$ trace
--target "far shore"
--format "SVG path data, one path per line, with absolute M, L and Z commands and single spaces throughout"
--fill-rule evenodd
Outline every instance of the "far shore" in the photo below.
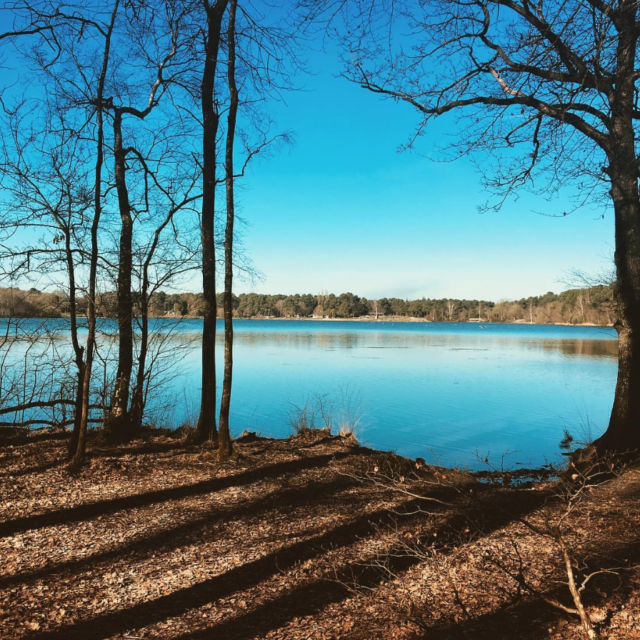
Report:
M 249 321 L 253 320 L 286 321 L 341 322 L 394 323 L 398 322 L 411 323 L 454 324 L 471 324 L 520 325 L 547 326 L 604 327 L 612 328 L 614 324 L 578 323 L 559 322 L 553 323 L 543 323 L 520 321 L 512 321 L 504 322 L 487 320 L 449 321 L 443 320 L 435 321 L 424 318 L 404 316 L 389 316 L 376 318 L 370 317 L 337 318 L 323 317 L 286 317 L 264 316 L 255 316 L 247 318 L 242 318 L 234 317 L 234 321 Z M 180 316 L 186 319 L 199 319 L 201 316 L 190 315 Z M 167 318 L 171 318 L 175 319 L 175 316 L 154 316 L 155 319 Z M 220 316 L 217 320 L 223 320 Z

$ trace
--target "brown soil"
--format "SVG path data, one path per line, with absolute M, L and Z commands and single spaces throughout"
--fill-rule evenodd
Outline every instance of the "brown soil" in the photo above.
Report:
M 548 498 L 554 486 L 549 480 L 518 486 L 498 486 L 454 470 L 435 469 L 360 447 L 349 439 L 319 433 L 283 440 L 248 438 L 236 445 L 239 457 L 226 465 L 217 464 L 213 452 L 162 432 L 124 446 L 108 447 L 94 437 L 89 467 L 73 477 L 64 470 L 65 435 L 36 435 L 6 438 L 0 445 L 0 638 L 31 637 L 69 639 L 143 638 L 298 639 L 319 638 L 382 639 L 581 638 L 579 619 L 549 605 L 505 573 L 521 565 L 532 590 L 572 607 L 557 547 L 522 524 L 522 517 L 541 525 L 555 508 Z M 569 541 L 577 563 L 591 571 L 613 569 L 594 577 L 583 592 L 588 611 L 604 638 L 640 639 L 640 471 L 632 469 L 590 493 L 571 518 Z

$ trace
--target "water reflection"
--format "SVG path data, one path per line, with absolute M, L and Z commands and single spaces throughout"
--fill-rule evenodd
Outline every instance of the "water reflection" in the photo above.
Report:
M 541 344 L 542 348 L 550 350 L 558 350 L 565 355 L 575 355 L 596 358 L 609 358 L 617 360 L 618 354 L 618 346 L 616 341 L 602 340 L 582 340 L 568 341 L 567 340 L 555 342 L 544 342 Z
M 456 335 L 449 336 L 437 335 L 374 333 L 363 334 L 353 330 L 346 332 L 295 332 L 291 333 L 260 331 L 244 332 L 240 331 L 236 333 L 236 342 L 245 347 L 270 345 L 283 348 L 332 350 L 339 349 L 358 349 L 381 350 L 421 348 L 447 348 L 454 351 L 496 351 L 518 349 L 556 351 L 565 355 L 577 355 L 591 357 L 617 358 L 617 342 L 613 340 L 592 339 L 562 340 L 522 340 L 514 344 L 513 338 L 488 337 L 483 340 Z M 175 339 L 184 339 L 186 335 L 177 333 Z M 217 341 L 222 342 L 223 338 L 219 333 Z

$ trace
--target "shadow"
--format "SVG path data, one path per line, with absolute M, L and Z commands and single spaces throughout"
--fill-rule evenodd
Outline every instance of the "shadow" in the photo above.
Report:
M 275 464 L 228 476 L 206 480 L 193 484 L 85 504 L 37 515 L 20 518 L 0 523 L 0 538 L 27 531 L 92 519 L 126 509 L 137 508 L 173 500 L 207 494 L 235 486 L 243 486 L 264 479 L 277 477 L 284 474 L 296 472 L 306 469 L 327 465 L 333 460 L 344 458 L 354 454 L 344 452 L 304 458 Z
M 91 442 L 91 448 L 87 453 L 87 459 L 118 458 L 143 454 L 159 454 L 171 452 L 192 452 L 197 451 L 198 447 L 189 444 L 178 439 L 168 443 L 156 443 L 152 442 L 144 443 L 134 446 L 115 448 L 111 447 L 100 448 L 100 445 L 95 446 Z M 20 477 L 35 473 L 39 473 L 56 467 L 65 465 L 68 461 L 65 450 L 61 450 L 55 461 L 21 469 L 14 472 L 3 470 L 0 474 L 0 478 L 9 476 Z M 71 434 L 51 434 L 45 438 L 43 433 L 43 439 L 55 441 L 68 439 Z M 18 446 L 34 443 L 38 441 L 38 436 L 28 436 L 28 442 L 21 442 Z
M 120 458 L 129 455 L 165 453 L 176 450 L 188 451 L 188 447 L 184 445 L 180 446 L 171 443 L 159 445 L 155 444 L 144 445 L 124 450 L 121 449 L 89 451 L 87 455 L 87 459 L 104 458 Z M 63 466 L 68 463 L 68 458 L 62 455 L 58 455 L 55 460 L 25 468 L 20 469 L 16 471 L 4 470 L 0 473 L 0 477 L 20 477 L 43 472 L 56 467 Z M 67 453 L 60 451 L 60 454 Z
M 211 627 L 179 636 L 176 640 L 208 640 L 215 636 L 228 640 L 253 639 L 273 630 L 277 629 L 296 618 L 315 615 L 330 605 L 347 599 L 354 596 L 348 585 L 355 582 L 361 589 L 371 589 L 391 578 L 373 564 L 377 559 L 372 557 L 357 567 L 344 566 L 337 570 L 332 580 L 316 580 L 275 598 L 244 615 Z M 394 573 L 400 573 L 423 561 L 406 555 L 389 558 L 387 566 Z
M 303 506 L 326 502 L 337 494 L 354 486 L 357 482 L 341 479 L 323 483 L 312 482 L 300 487 L 276 491 L 262 498 L 242 506 L 232 505 L 228 507 L 211 509 L 206 515 L 160 531 L 154 534 L 137 539 L 113 549 L 82 558 L 71 560 L 57 564 L 0 578 L 0 588 L 7 588 L 18 585 L 23 585 L 35 580 L 52 577 L 65 573 L 74 574 L 89 569 L 94 570 L 102 563 L 135 554 L 135 561 L 138 562 L 160 552 L 171 551 L 179 547 L 203 540 L 207 527 L 220 521 L 233 522 L 248 516 L 257 516 L 271 509 L 293 509 Z
M 70 432 L 62 431 L 47 432 L 37 434 L 7 434 L 0 432 L 0 447 L 18 447 L 40 442 L 49 441 L 54 441 L 67 440 L 70 436 Z
M 149 442 L 134 446 L 129 445 L 118 447 L 107 445 L 104 449 L 97 445 L 87 452 L 87 459 L 111 457 L 116 458 L 132 455 L 165 453 L 172 451 L 180 451 L 189 452 L 198 451 L 201 447 L 189 444 L 177 439 L 175 441 L 166 443 Z
M 88 459 L 96 457 L 111 456 L 116 457 L 131 454 L 157 453 L 165 451 L 182 449 L 187 450 L 194 449 L 194 445 L 186 443 L 183 438 L 175 436 L 175 432 L 163 433 L 154 433 L 154 429 L 137 437 L 132 442 L 143 440 L 140 445 L 126 444 L 120 446 L 99 441 L 103 433 L 99 430 L 95 430 L 88 433 L 89 444 L 87 454 Z M 17 447 L 49 441 L 67 441 L 71 436 L 71 431 L 62 430 L 46 431 L 39 433 L 29 433 L 26 429 L 21 433 L 4 433 L 0 427 L 0 447 Z M 153 442 L 153 435 L 164 435 L 172 438 L 172 442 L 164 443 Z
M 499 489 L 473 482 L 457 491 L 445 486 L 430 489 L 430 495 L 450 502 L 452 509 L 415 499 L 408 500 L 393 509 L 380 509 L 322 533 L 310 528 L 296 536 L 304 539 L 206 580 L 145 602 L 72 623 L 31 637 L 47 638 L 99 640 L 160 622 L 257 586 L 303 562 L 322 557 L 328 550 L 346 547 L 391 528 L 400 522 L 426 540 L 422 534 L 437 539 L 440 554 L 467 543 L 471 536 L 465 532 L 471 526 L 477 540 L 536 510 L 549 498 L 549 492 Z M 216 637 L 247 640 L 266 635 L 298 618 L 317 614 L 328 606 L 353 596 L 352 584 L 365 590 L 376 587 L 424 561 L 408 553 L 405 547 L 397 546 L 384 556 L 371 556 L 337 566 L 332 580 L 315 579 L 259 600 L 259 604 L 248 611 L 235 610 L 236 616 L 204 629 L 198 629 L 179 637 L 200 640 Z M 270 511 L 297 509 L 308 505 L 316 509 L 356 483 L 344 476 L 328 482 L 310 482 L 300 486 L 277 490 L 248 504 L 215 508 L 198 518 L 130 542 L 115 549 L 0 580 L 0 586 L 9 586 L 65 573 L 73 574 L 115 559 L 140 559 L 207 539 L 207 527 L 220 521 L 229 522 Z M 517 600 L 512 599 L 495 611 L 458 622 L 437 623 L 425 633 L 424 638 L 463 640 L 471 638 L 513 638 L 514 629 L 523 630 L 519 637 L 536 640 L 548 637 L 548 626 L 566 615 L 528 596 Z M 66 510 L 70 516 L 63 522 L 74 522 L 121 510 L 215 491 L 326 464 L 333 459 L 380 453 L 356 449 L 347 453 L 310 457 L 246 471 L 233 476 L 212 479 L 186 486 L 84 505 Z M 626 544 L 585 550 L 595 568 L 612 567 L 613 557 L 640 560 L 640 542 L 639 538 Z M 631 592 L 608 575 L 595 578 L 584 598 L 590 604 L 606 604 L 609 597 L 628 598 Z M 567 588 L 554 584 L 548 594 L 570 605 Z M 631 501 L 639 498 L 640 486 L 634 485 L 619 494 Z M 426 516 L 441 515 L 438 526 L 423 527 Z M 102 505 L 106 510 L 83 515 L 86 508 L 97 508 Z M 291 537 L 284 531 L 279 539 L 285 541 Z M 283 587 L 262 591 L 265 595 Z M 473 498 L 467 490 L 473 488 Z
M 392 550 L 382 558 L 376 556 L 361 560 L 355 565 L 344 565 L 336 569 L 335 575 L 332 580 L 316 581 L 294 589 L 257 607 L 248 613 L 212 627 L 180 636 L 177 640 L 207 640 L 215 635 L 230 640 L 248 639 L 265 635 L 295 619 L 316 614 L 329 605 L 349 598 L 354 594 L 347 585 L 353 584 L 357 589 L 371 589 L 391 579 L 424 560 L 408 553 L 404 546 Z M 471 522 L 486 535 L 509 524 L 513 520 L 523 517 L 541 505 L 546 497 L 533 492 L 524 499 L 513 501 L 513 496 L 501 496 L 504 508 L 493 511 L 477 501 L 466 504 L 456 504 L 456 514 L 431 533 L 439 540 L 445 553 L 447 545 L 456 546 L 461 542 L 460 535 Z M 392 524 L 403 514 L 396 514 Z M 422 501 L 414 501 L 419 508 Z M 381 522 L 376 524 L 376 528 L 385 524 Z M 438 639 L 445 636 L 433 635 Z M 496 501 L 495 494 L 490 500 Z
M 305 450 L 313 448 L 335 441 L 335 436 L 329 435 L 320 438 L 309 444 L 301 445 L 300 449 L 305 449 Z
M 326 444 L 335 442 L 337 440 L 341 440 L 344 444 L 345 442 L 349 445 L 352 452 L 366 451 L 368 449 L 353 441 L 350 442 L 348 438 L 343 436 L 330 434 L 315 441 L 309 444 L 301 445 L 299 449 L 307 450 Z M 380 450 L 375 452 L 380 456 Z
M 403 503 L 394 510 L 385 509 L 366 515 L 346 524 L 338 526 L 324 533 L 299 542 L 232 569 L 220 575 L 161 597 L 84 621 L 32 636 L 44 639 L 58 638 L 62 640 L 80 639 L 85 640 L 101 640 L 134 628 L 139 628 L 160 622 L 168 618 L 182 615 L 189 610 L 201 607 L 240 591 L 248 589 L 282 571 L 323 554 L 328 547 L 333 549 L 350 545 L 360 539 L 374 535 L 380 526 L 393 524 L 394 518 L 405 513 L 408 518 L 416 519 L 425 516 L 417 509 L 420 501 L 415 499 Z
M 12 477 L 12 478 L 25 476 L 27 475 L 40 473 L 58 467 L 63 466 L 67 461 L 63 459 L 56 459 L 42 464 L 20 469 L 16 471 L 5 471 L 0 474 L 0 477 Z
M 341 548 L 377 534 L 381 528 L 394 527 L 400 518 L 405 525 L 419 522 L 443 509 L 445 505 L 432 505 L 430 513 L 420 509 L 425 503 L 419 499 L 411 499 L 392 509 L 382 509 L 254 560 L 213 578 L 150 601 L 47 632 L 39 634 L 37 638 L 81 638 L 85 640 L 99 640 L 131 629 L 145 627 L 211 603 L 237 592 L 244 591 L 297 564 L 324 555 L 328 549 Z M 337 582 L 317 581 L 299 587 L 264 604 L 243 616 L 208 629 L 183 637 L 210 638 L 214 632 L 224 638 L 251 638 L 277 628 L 297 617 L 315 613 L 331 603 L 347 598 L 350 590 Z M 470 515 L 476 524 L 484 517 L 485 533 L 495 530 L 538 506 L 544 497 L 532 492 L 531 496 L 510 505 L 510 512 L 503 508 L 498 514 L 488 512 L 484 504 L 474 501 L 475 509 Z M 470 521 L 466 511 L 468 507 L 463 499 L 463 504 L 455 506 L 458 512 L 435 531 L 439 540 L 460 542 L 459 533 Z M 357 582 L 363 586 L 374 586 L 389 578 L 388 574 L 383 574 L 372 558 L 357 565 Z M 401 572 L 421 561 L 405 552 L 392 553 L 386 559 L 395 572 Z M 340 575 L 353 581 L 353 565 L 340 568 Z M 298 496 L 292 496 L 294 501 L 307 499 L 303 487 Z M 322 492 L 322 484 L 316 490 Z

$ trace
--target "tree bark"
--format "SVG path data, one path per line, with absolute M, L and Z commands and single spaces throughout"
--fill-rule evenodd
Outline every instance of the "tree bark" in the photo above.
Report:
M 141 299 L 141 324 L 140 347 L 136 380 L 132 395 L 130 419 L 132 429 L 137 429 L 141 428 L 144 415 L 145 402 L 144 402 L 146 374 L 146 364 L 148 349 L 148 286 L 143 285 L 143 289 Z
M 235 212 L 234 189 L 234 142 L 239 100 L 235 74 L 236 53 L 235 48 L 235 25 L 237 0 L 231 0 L 230 4 L 228 28 L 228 82 L 230 101 L 228 116 L 225 160 L 226 212 L 226 222 L 224 248 L 225 254 L 225 288 L 223 297 L 225 342 L 223 387 L 221 401 L 218 444 L 219 448 L 218 454 L 221 461 L 228 459 L 232 452 L 229 419 L 233 373 L 233 311 L 232 307 L 233 269 L 233 249 Z
M 597 442 L 598 448 L 604 451 L 640 451 L 640 206 L 635 165 L 627 166 L 622 178 L 612 167 L 612 192 L 614 201 L 616 250 L 615 254 L 616 274 L 617 319 L 615 326 L 618 332 L 618 374 L 613 407 L 607 431 Z
M 74 426 L 71 438 L 69 442 L 68 449 L 69 456 L 71 457 L 77 448 L 82 408 L 83 381 L 85 372 L 84 351 L 79 342 L 78 337 L 77 314 L 77 290 L 75 278 L 75 265 L 71 243 L 71 231 L 68 225 L 64 230 L 65 240 L 65 250 L 69 283 L 70 330 L 77 371 L 77 382 L 75 403 L 74 410 Z
M 114 173 L 121 221 L 117 286 L 118 352 L 118 365 L 110 412 L 106 427 L 107 431 L 112 438 L 119 441 L 131 436 L 131 418 L 128 407 L 133 363 L 132 296 L 131 286 L 132 260 L 132 241 L 133 225 L 126 176 L 126 153 L 123 147 L 122 126 L 122 111 L 116 110 L 114 116 L 114 158 L 115 162 Z
M 618 375 L 613 407 L 607 431 L 596 443 L 600 450 L 622 452 L 640 449 L 640 201 L 638 187 L 638 162 L 635 152 L 635 134 L 633 125 L 635 60 L 638 42 L 636 23 L 638 9 L 635 3 L 627 1 L 621 4 L 620 12 L 625 14 L 624 28 L 620 30 L 617 51 L 618 78 L 611 101 L 611 132 L 608 152 L 609 166 L 607 170 L 611 180 L 615 219 L 615 246 L 617 317 L 616 327 L 619 339 L 619 354 Z
M 94 213 L 91 229 L 91 242 L 87 315 L 88 319 L 88 334 L 85 349 L 85 363 L 82 384 L 81 407 L 81 414 L 77 429 L 76 446 L 69 467 L 70 472 L 77 472 L 84 463 L 86 447 L 87 426 L 89 418 L 91 378 L 93 360 L 95 348 L 96 322 L 96 306 L 98 251 L 98 234 L 102 208 L 102 196 L 101 191 L 104 156 L 104 89 L 110 55 L 111 38 L 119 6 L 120 0 L 116 0 L 113 9 L 109 26 L 105 38 L 105 45 L 95 101 L 97 130 L 94 199 Z
M 201 406 L 197 429 L 198 439 L 202 441 L 210 440 L 217 435 L 216 422 L 216 360 L 215 356 L 217 307 L 216 298 L 215 225 L 216 179 L 216 139 L 219 121 L 219 116 L 215 100 L 215 81 L 221 34 L 222 19 L 228 0 L 217 0 L 211 5 L 208 0 L 204 0 L 207 19 L 206 53 L 201 87 L 201 103 L 203 134 L 203 176 L 201 234 L 202 256 L 203 298 L 202 375 L 202 387 Z

